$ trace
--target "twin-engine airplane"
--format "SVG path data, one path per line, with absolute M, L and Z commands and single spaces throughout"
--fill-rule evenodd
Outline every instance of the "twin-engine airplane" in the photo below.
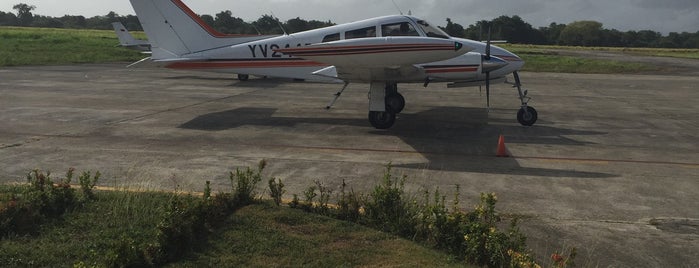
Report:
M 390 128 L 405 105 L 404 97 L 398 92 L 397 83 L 422 83 L 426 86 L 432 82 L 451 82 L 448 87 L 485 86 L 488 108 L 490 83 L 506 81 L 505 75 L 513 74 L 521 103 L 521 108 L 517 115 L 518 121 L 525 126 L 533 125 L 537 119 L 537 111 L 528 105 L 527 91 L 522 89 L 517 71 L 521 69 L 524 63 L 517 55 L 491 44 L 466 39 L 452 38 L 438 28 L 416 17 L 400 15 L 386 16 L 291 34 L 276 36 L 248 35 L 224 35 L 214 30 L 180 0 L 130 0 L 151 44 L 152 60 L 174 69 L 198 69 L 325 82 L 344 83 L 343 87 L 327 107 L 331 107 L 350 82 L 369 82 L 369 121 L 374 128 L 383 129 Z

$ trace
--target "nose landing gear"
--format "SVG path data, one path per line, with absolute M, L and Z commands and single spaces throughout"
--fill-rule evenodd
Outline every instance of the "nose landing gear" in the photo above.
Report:
M 514 87 L 516 87 L 518 91 L 519 96 L 521 103 L 521 107 L 517 114 L 517 119 L 520 124 L 524 126 L 532 126 L 536 122 L 538 118 L 538 114 L 536 110 L 532 107 L 528 106 L 528 102 L 531 98 L 527 96 L 527 91 L 522 89 L 520 80 L 517 70 L 513 74 L 515 80 Z

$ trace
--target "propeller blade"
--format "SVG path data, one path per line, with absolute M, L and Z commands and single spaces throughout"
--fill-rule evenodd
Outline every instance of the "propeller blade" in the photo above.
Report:
M 486 48 L 486 59 L 488 59 L 489 61 L 491 54 L 491 29 L 492 29 L 490 25 L 489 24 L 488 31 L 488 36 Z
M 486 72 L 486 91 L 487 107 L 489 110 L 490 106 L 490 98 L 489 94 L 490 80 L 490 72 Z

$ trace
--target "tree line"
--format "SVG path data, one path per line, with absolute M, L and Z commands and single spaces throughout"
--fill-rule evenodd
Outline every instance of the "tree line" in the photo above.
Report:
M 501 16 L 491 21 L 482 20 L 466 27 L 454 22 L 450 18 L 446 19 L 446 27 L 440 27 L 452 36 L 478 40 L 487 40 L 489 33 L 492 40 L 506 40 L 508 43 L 577 46 L 638 47 L 677 48 L 699 48 L 699 31 L 694 33 L 684 32 L 671 32 L 667 36 L 653 30 L 630 31 L 623 32 L 615 29 L 605 29 L 602 23 L 595 21 L 578 21 L 567 24 L 552 23 L 546 27 L 535 28 L 520 17 L 516 16 Z M 66 15 L 62 17 L 52 17 L 33 14 L 34 6 L 20 3 L 13 7 L 16 13 L 0 11 L 0 26 L 14 26 L 60 28 L 95 29 L 112 29 L 111 22 L 120 21 L 130 30 L 143 30 L 136 16 L 132 15 L 121 16 L 112 11 L 103 16 L 86 17 Z M 201 15 L 202 20 L 209 24 L 215 29 L 223 33 L 248 34 L 271 34 L 292 33 L 334 25 L 331 21 L 304 20 L 299 17 L 282 22 L 270 15 L 264 15 L 252 22 L 247 22 L 240 18 L 232 16 L 232 11 L 226 10 L 213 15 Z
M 475 40 L 487 40 L 489 31 L 492 40 L 505 40 L 510 43 L 523 44 L 531 44 L 577 46 L 629 47 L 681 48 L 699 48 L 699 31 L 692 33 L 684 32 L 680 33 L 672 32 L 665 36 L 658 32 L 650 30 L 632 31 L 623 32 L 615 29 L 605 29 L 602 23 L 595 21 L 578 21 L 567 24 L 552 23 L 546 27 L 534 28 L 520 17 L 516 16 L 501 16 L 491 21 L 481 20 L 465 28 L 447 18 L 447 26 L 442 28 L 453 37 L 462 37 Z

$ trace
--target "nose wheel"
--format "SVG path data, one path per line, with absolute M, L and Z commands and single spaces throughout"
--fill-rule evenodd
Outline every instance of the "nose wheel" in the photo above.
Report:
M 517 119 L 520 124 L 524 126 L 531 126 L 537 121 L 538 117 L 537 111 L 532 107 L 528 106 L 524 107 L 523 107 L 518 111 L 517 115 Z
M 515 81 L 514 87 L 516 87 L 518 91 L 521 103 L 521 107 L 517 114 L 517 119 L 520 124 L 524 126 L 532 126 L 536 122 L 538 118 L 538 114 L 536 110 L 532 107 L 527 105 L 530 99 L 527 95 L 527 91 L 522 89 L 520 80 L 518 72 L 514 71 L 513 74 Z

